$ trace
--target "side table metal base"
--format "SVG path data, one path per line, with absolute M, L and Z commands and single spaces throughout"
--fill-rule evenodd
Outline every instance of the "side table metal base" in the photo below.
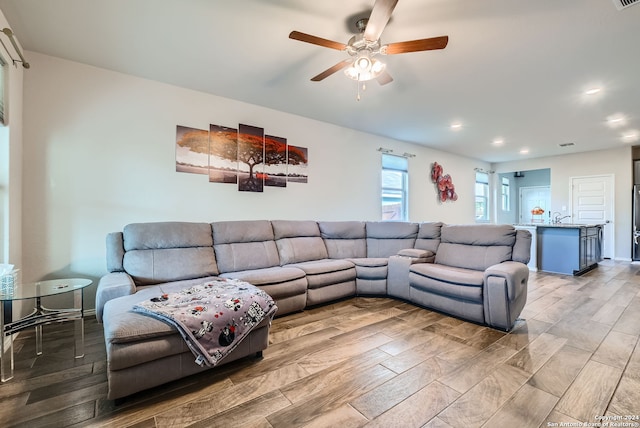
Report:
M 74 301 L 74 309 L 50 309 L 41 305 L 41 297 L 35 297 L 36 304 L 32 313 L 18 320 L 5 323 L 5 304 L 10 306 L 11 302 L 3 302 L 0 306 L 0 328 L 2 339 L 0 345 L 0 380 L 4 382 L 13 378 L 14 368 L 13 339 L 13 334 L 29 328 L 35 328 L 36 344 L 36 355 L 42 355 L 42 325 L 59 322 L 74 321 L 74 358 L 84 358 L 84 336 L 83 289 L 77 289 L 73 291 Z

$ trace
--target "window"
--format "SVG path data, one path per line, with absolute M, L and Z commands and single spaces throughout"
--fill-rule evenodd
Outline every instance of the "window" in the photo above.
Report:
M 475 199 L 475 217 L 477 222 L 489 222 L 489 186 L 488 173 L 480 172 L 476 172 Z
M 386 154 L 382 154 L 382 184 L 381 189 L 382 221 L 408 221 L 408 160 L 404 157 Z
M 502 177 L 501 184 L 501 192 L 502 210 L 505 211 L 510 211 L 510 183 L 508 178 L 506 177 Z

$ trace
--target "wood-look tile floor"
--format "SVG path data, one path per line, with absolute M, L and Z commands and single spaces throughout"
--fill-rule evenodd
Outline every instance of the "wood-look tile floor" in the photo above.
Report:
M 102 328 L 93 318 L 86 321 L 86 356 L 82 359 L 73 359 L 72 324 L 45 326 L 44 356 L 36 357 L 33 334 L 23 332 L 15 342 L 16 378 L 0 385 L 0 426 L 38 427 L 89 426 L 135 427 L 193 426 L 206 427 L 379 427 L 542 427 L 599 423 L 598 417 L 640 417 L 640 264 L 605 261 L 595 270 L 581 277 L 536 273 L 531 273 L 527 305 L 514 330 L 507 334 L 387 298 L 356 298 L 275 319 L 272 327 L 269 346 L 262 360 L 249 358 L 130 397 L 117 405 L 106 399 L 106 367 Z M 616 420 L 640 426 L 640 420 Z

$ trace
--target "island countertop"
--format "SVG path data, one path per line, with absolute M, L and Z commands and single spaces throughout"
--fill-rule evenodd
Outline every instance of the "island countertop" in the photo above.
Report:
M 603 224 L 586 224 L 564 223 L 547 224 L 543 223 L 520 223 L 514 224 L 515 228 L 529 229 L 532 234 L 532 255 L 535 254 L 535 261 L 537 270 L 574 275 L 581 275 L 596 267 L 601 259 L 602 233 Z

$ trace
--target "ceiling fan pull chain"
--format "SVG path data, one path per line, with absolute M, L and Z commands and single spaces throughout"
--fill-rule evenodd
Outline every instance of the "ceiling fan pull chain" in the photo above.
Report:
M 360 101 L 361 98 L 360 93 L 360 83 L 359 79 L 360 75 L 358 73 L 358 79 L 356 80 L 357 90 L 357 101 Z

